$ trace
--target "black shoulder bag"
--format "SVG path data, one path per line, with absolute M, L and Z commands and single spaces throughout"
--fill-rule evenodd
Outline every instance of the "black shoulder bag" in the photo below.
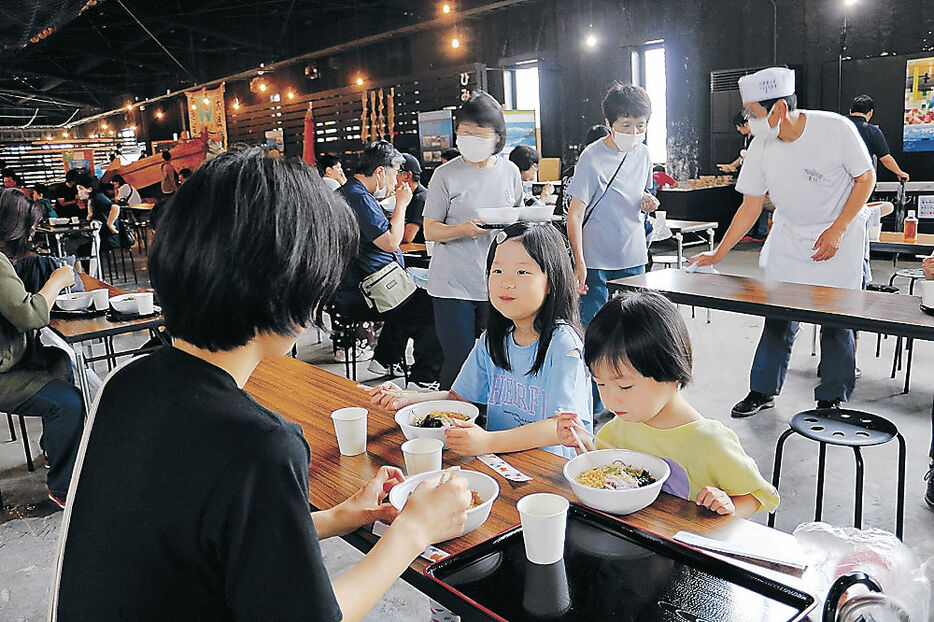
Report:
M 608 183 L 606 187 L 597 199 L 590 205 L 585 208 L 585 215 L 581 227 L 582 229 L 588 222 L 597 206 L 605 196 L 615 180 L 625 161 L 628 156 L 628 151 L 624 156 Z

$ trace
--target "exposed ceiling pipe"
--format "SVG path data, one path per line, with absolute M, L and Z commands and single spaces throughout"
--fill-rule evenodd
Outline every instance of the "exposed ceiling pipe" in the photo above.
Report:
M 436 18 L 430 20 L 365 37 L 287 59 L 227 76 L 174 91 L 142 101 L 135 102 L 134 106 L 145 106 L 190 92 L 214 87 L 228 81 L 241 80 L 257 76 L 260 71 L 267 73 L 298 63 L 373 44 L 396 36 L 410 34 L 434 28 L 447 26 L 448 18 Z M 467 19 L 512 6 L 536 1 L 534 0 L 500 0 L 483 6 L 465 10 L 459 13 L 459 19 Z M 121 107 L 78 120 L 71 125 L 81 125 L 111 116 L 125 110 Z

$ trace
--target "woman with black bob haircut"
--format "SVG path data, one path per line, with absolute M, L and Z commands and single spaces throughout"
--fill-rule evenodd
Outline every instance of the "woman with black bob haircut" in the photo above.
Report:
M 434 243 L 427 288 L 434 300 L 435 317 L 446 319 L 435 324 L 444 357 L 440 377 L 440 389 L 449 389 L 484 326 L 489 306 L 484 261 L 494 234 L 478 226 L 482 224 L 477 209 L 517 207 L 523 203 L 523 187 L 518 167 L 500 154 L 506 142 L 506 126 L 502 107 L 490 94 L 476 90 L 455 113 L 456 144 L 461 155 L 438 168 L 432 175 L 423 212 L 424 239 Z
M 47 457 L 49 469 L 47 476 L 48 496 L 58 507 L 64 507 L 81 436 L 84 411 L 81 395 L 73 383 L 69 357 L 64 351 L 53 347 L 42 347 L 36 331 L 49 324 L 51 308 L 62 289 L 72 285 L 75 280 L 75 272 L 69 265 L 50 269 L 33 289 L 27 287 L 18 275 L 14 266 L 31 254 L 31 237 L 41 215 L 38 205 L 24 196 L 19 189 L 0 189 L 0 411 L 23 416 L 40 416 L 43 423 L 43 435 L 39 442 Z
M 357 249 L 356 225 L 348 207 L 305 163 L 272 158 L 260 147 L 222 154 L 199 168 L 168 204 L 152 250 L 150 269 L 174 344 L 115 368 L 99 393 L 84 436 L 59 547 L 50 619 L 253 620 L 360 620 L 426 545 L 459 535 L 470 499 L 464 479 L 455 478 L 444 485 L 418 488 L 400 514 L 384 501 L 390 488 L 405 478 L 399 468 L 384 466 L 359 492 L 330 510 L 308 512 L 310 451 L 301 428 L 255 402 L 242 388 L 260 360 L 283 355 L 337 287 L 343 270 Z M 348 533 L 377 519 L 393 525 L 358 565 L 331 583 L 321 556 L 318 539 Z

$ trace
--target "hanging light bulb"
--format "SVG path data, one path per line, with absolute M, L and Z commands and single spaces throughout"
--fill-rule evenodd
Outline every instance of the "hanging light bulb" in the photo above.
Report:
M 451 39 L 451 47 L 455 49 L 459 48 L 460 46 L 459 38 L 455 37 Z
M 287 97 L 290 99 L 294 99 L 295 95 L 293 91 L 291 90 L 290 89 L 287 93 Z
M 210 104 L 210 101 L 208 97 L 204 97 L 202 101 L 202 103 L 206 106 Z
M 161 120 L 163 118 L 164 114 L 161 110 L 156 112 L 156 118 Z
M 356 80 L 356 84 L 359 86 L 361 86 L 365 83 L 364 82 L 363 78 L 358 76 Z
M 586 36 L 585 42 L 588 47 L 595 47 L 597 43 L 597 39 L 595 35 L 592 31 L 587 37 Z
M 442 7 L 442 12 L 446 14 L 448 14 L 451 12 L 451 8 L 449 4 L 448 3 L 444 3 Z
M 267 89 L 267 87 L 265 83 L 260 83 L 259 88 L 260 91 L 265 92 Z
M 193 103 L 191 106 L 192 111 L 193 110 L 197 110 L 197 105 Z
M 104 122 L 101 124 L 101 128 L 105 130 L 109 127 L 108 126 L 106 122 Z
M 233 105 L 234 110 L 239 110 L 240 106 L 239 99 L 235 97 L 235 101 Z
M 133 109 L 133 104 L 131 103 L 129 103 L 126 105 L 127 111 L 132 111 Z

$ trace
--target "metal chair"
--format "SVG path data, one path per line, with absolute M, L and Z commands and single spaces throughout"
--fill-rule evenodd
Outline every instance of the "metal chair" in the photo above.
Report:
M 27 470 L 31 472 L 35 470 L 33 462 L 25 419 L 26 415 L 22 415 L 7 412 L 7 417 L 11 440 L 13 442 L 17 441 L 13 418 L 15 416 L 19 416 L 22 442 L 27 466 Z
M 862 527 L 863 477 L 864 467 L 860 448 L 884 444 L 896 437 L 899 445 L 896 521 L 896 536 L 901 539 L 903 532 L 905 486 L 906 442 L 894 424 L 879 416 L 857 410 L 829 408 L 808 410 L 795 414 L 789 423 L 789 429 L 782 433 L 776 445 L 772 484 L 777 489 L 779 485 L 784 445 L 788 437 L 794 433 L 819 443 L 818 472 L 815 513 L 814 521 L 820 521 L 822 516 L 825 467 L 827 445 L 851 447 L 854 452 L 856 467 L 854 524 L 858 529 Z M 768 527 L 775 527 L 775 512 L 769 514 Z

